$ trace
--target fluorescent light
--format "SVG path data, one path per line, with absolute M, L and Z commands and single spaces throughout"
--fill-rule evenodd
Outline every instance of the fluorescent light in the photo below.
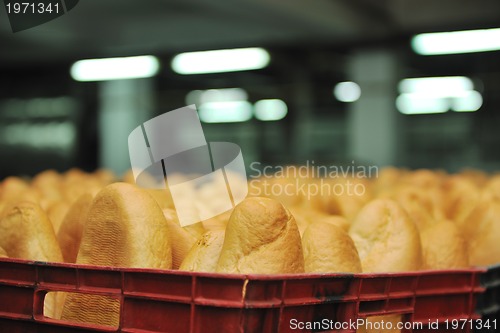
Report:
M 482 105 L 482 95 L 478 92 L 473 90 L 464 92 L 459 96 L 441 97 L 424 93 L 402 93 L 396 100 L 396 106 L 401 113 L 409 115 L 414 114 L 421 114 L 442 113 L 446 112 L 450 109 L 457 112 L 473 112 L 478 110 Z
M 248 94 L 244 89 L 238 88 L 228 88 L 224 89 L 213 89 L 207 90 L 201 93 L 198 103 L 202 104 L 210 102 L 215 102 L 238 101 L 243 101 L 248 99 Z
M 337 99 L 338 100 L 342 102 L 353 102 L 359 99 L 361 92 L 360 86 L 357 83 L 349 81 L 347 82 L 341 82 L 339 83 L 335 86 L 333 91 L 334 95 Z
M 208 123 L 219 123 L 240 122 L 249 121 L 252 117 L 252 107 L 250 103 L 246 101 L 228 101 L 224 102 L 211 102 L 200 105 L 199 110 L 199 116 L 202 121 Z
M 274 121 L 282 119 L 286 116 L 288 110 L 287 106 L 285 102 L 279 99 L 267 99 L 263 100 L 260 100 L 255 103 L 254 108 L 254 113 L 256 118 L 263 121 Z
M 402 113 L 407 115 L 420 114 L 424 114 L 443 113 L 449 111 L 449 104 L 447 100 L 443 98 L 436 98 L 425 94 L 417 93 L 403 93 L 397 97 L 396 102 L 397 109 Z
M 451 76 L 447 77 L 436 77 L 410 78 L 402 80 L 399 84 L 399 90 L 401 94 L 396 101 L 396 105 L 399 111 L 404 114 L 415 114 L 442 113 L 451 110 L 459 112 L 469 112 L 478 110 L 482 104 L 482 97 L 480 93 L 473 90 L 473 84 L 470 78 L 462 76 Z
M 500 28 L 495 28 L 493 29 L 487 29 L 462 31 L 420 34 L 413 37 L 411 43 L 413 50 L 417 53 L 423 55 L 432 55 L 453 54 L 491 51 L 500 50 Z
M 481 94 L 476 91 L 470 91 L 461 96 L 456 98 L 452 100 L 451 107 L 453 111 L 460 112 L 473 112 L 478 110 L 482 105 L 483 100 Z
M 159 62 L 157 58 L 153 56 L 137 56 L 135 57 L 107 58 L 103 59 L 96 59 L 80 60 L 73 64 L 70 71 L 72 78 L 78 81 L 101 81 L 121 79 L 125 79 L 144 78 L 153 76 L 158 72 L 159 66 Z
M 171 65 L 173 70 L 179 74 L 197 74 L 214 73 L 239 71 L 260 69 L 266 67 L 270 60 L 270 55 L 265 49 L 259 48 L 242 48 L 240 49 L 230 49 L 183 53 L 176 55 L 172 61 Z
M 240 88 L 224 88 L 222 89 L 196 90 L 190 91 L 186 96 L 185 100 L 187 105 L 191 105 L 193 104 L 200 105 L 205 103 L 214 102 L 239 101 L 244 101 L 248 99 L 248 94 L 244 89 Z
M 399 91 L 402 93 L 424 93 L 430 96 L 445 97 L 462 96 L 464 91 L 469 91 L 473 89 L 473 84 L 470 78 L 462 76 L 451 76 L 447 77 L 434 77 L 412 78 L 403 79 L 399 84 Z

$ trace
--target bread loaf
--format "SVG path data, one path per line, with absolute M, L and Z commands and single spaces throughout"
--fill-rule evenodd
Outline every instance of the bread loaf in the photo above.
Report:
M 449 221 L 443 220 L 429 227 L 421 232 L 421 236 L 423 255 L 423 269 L 442 269 L 463 268 L 468 266 L 468 256 L 466 244 L 464 238 L 455 224 Z
M 203 234 L 200 239 L 195 242 L 186 256 L 179 268 L 179 270 L 205 272 L 215 272 L 217 268 L 217 264 L 224 241 L 224 236 L 225 232 L 222 228 L 218 230 L 210 230 Z
M 358 253 L 352 240 L 347 233 L 340 227 L 327 222 L 317 222 L 309 225 L 302 236 L 302 240 L 305 268 L 305 273 L 332 273 L 336 272 L 357 273 L 361 273 L 361 264 Z
M 0 248 L 0 258 L 4 258 L 8 257 L 6 252 L 1 246 Z
M 181 227 L 178 220 L 177 216 L 174 210 L 170 209 L 163 209 L 163 213 L 167 223 L 168 233 L 170 241 L 172 248 L 172 269 L 178 269 L 197 239 L 194 235 L 189 232 L 186 227 Z
M 280 203 L 273 199 L 258 197 L 252 197 L 246 199 L 236 206 L 228 222 L 224 242 L 217 266 L 217 271 L 223 273 L 249 273 L 266 274 L 299 273 L 304 272 L 304 261 L 300 235 L 294 219 L 288 210 Z
M 7 257 L 49 262 L 63 262 L 62 255 L 52 225 L 44 211 L 37 204 L 30 202 L 21 202 L 11 208 L 0 221 L 0 246 L 6 253 Z M 62 298 L 60 293 L 52 293 L 45 298 L 44 314 L 49 317 L 58 319 L 60 315 Z
M 495 264 L 500 262 L 500 248 L 499 244 L 500 236 L 500 225 L 499 221 L 500 211 L 500 199 L 490 193 L 485 192 L 482 196 L 479 202 L 464 221 L 462 227 L 464 236 L 466 237 L 469 254 L 469 260 L 471 265 L 485 266 Z
M 84 226 L 87 220 L 87 214 L 93 199 L 92 194 L 86 193 L 79 198 L 70 208 L 64 218 L 57 234 L 57 238 L 63 255 L 64 261 L 70 263 L 75 263 L 80 245 Z
M 355 244 L 361 259 L 363 272 L 387 272 L 412 271 L 420 269 L 422 265 L 422 258 L 420 237 L 417 228 L 414 223 L 400 205 L 391 200 L 387 200 L 378 199 L 370 202 L 364 207 L 352 223 L 349 233 Z
M 56 202 L 51 205 L 50 205 L 46 211 L 50 221 L 51 221 L 54 231 L 57 234 L 59 231 L 61 225 L 66 215 L 69 210 L 70 206 L 67 202 L 61 200 Z
M 107 266 L 170 269 L 172 264 L 172 258 L 171 247 L 168 234 L 168 226 L 161 209 L 151 196 L 141 189 L 127 183 L 116 183 L 107 186 L 96 195 L 89 209 L 82 236 L 81 243 L 76 262 L 82 264 L 102 265 Z M 117 326 L 119 318 L 119 303 L 114 298 L 80 294 L 69 294 L 66 300 L 62 315 L 63 319 L 72 321 Z

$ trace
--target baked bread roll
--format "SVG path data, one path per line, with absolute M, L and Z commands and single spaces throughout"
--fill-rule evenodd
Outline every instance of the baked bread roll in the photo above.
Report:
M 310 197 L 310 200 L 304 200 L 303 206 L 307 209 L 321 212 L 330 215 L 337 215 L 345 217 L 349 222 L 353 219 L 364 205 L 371 199 L 371 186 L 369 182 L 362 179 L 344 178 L 338 179 L 324 179 L 316 180 L 316 187 L 318 190 L 318 194 Z
M 316 222 L 309 225 L 302 236 L 302 243 L 304 256 L 305 270 L 306 273 L 332 273 L 336 272 L 357 273 L 361 273 L 361 264 L 359 256 L 354 243 L 347 233 L 340 227 L 328 222 Z
M 94 172 L 94 176 L 98 179 L 100 183 L 104 185 L 104 186 L 110 184 L 114 182 L 116 178 L 116 176 L 113 171 L 112 171 L 108 169 L 99 169 Z
M 193 246 L 197 239 L 194 235 L 184 228 L 180 226 L 177 216 L 175 211 L 171 209 L 163 209 L 163 213 L 167 223 L 168 233 L 170 241 L 172 248 L 172 269 L 179 269 L 179 267 L 184 260 L 192 246 Z
M 161 209 L 151 196 L 141 189 L 127 183 L 115 183 L 105 187 L 95 197 L 89 209 L 82 236 L 76 263 L 120 267 L 153 268 L 170 269 L 172 264 L 172 256 L 167 224 Z M 88 295 L 82 294 L 68 294 L 63 310 L 62 319 L 72 321 L 115 326 L 119 325 L 119 302 L 110 297 Z
M 8 257 L 6 252 L 1 246 L 0 248 L 0 258 L 6 258 Z
M 216 272 L 217 264 L 224 241 L 225 230 L 221 229 L 218 230 L 210 230 L 203 234 L 199 240 L 197 240 L 188 253 L 178 270 L 204 272 Z
M 58 234 L 60 227 L 68 211 L 69 211 L 70 205 L 64 201 L 57 201 L 48 208 L 46 212 L 52 224 L 55 233 Z
M 227 225 L 224 242 L 217 266 L 217 271 L 222 273 L 265 274 L 304 273 L 304 261 L 300 235 L 293 216 L 282 204 L 273 199 L 258 197 L 252 197 L 246 199 L 235 207 Z
M 443 175 L 439 172 L 434 171 L 427 169 L 419 169 L 412 172 L 406 173 L 402 179 L 403 183 L 415 186 L 421 189 L 427 189 L 435 187 L 439 187 L 443 179 Z
M 500 200 L 490 193 L 485 192 L 476 206 L 465 220 L 462 226 L 463 230 L 463 234 L 466 238 L 468 247 L 469 257 L 469 261 L 471 265 L 484 266 L 495 264 L 500 262 L 500 248 L 499 244 L 500 236 L 500 225 L 499 221 L 500 211 Z
M 227 224 L 229 220 L 229 218 L 233 210 L 232 209 L 206 220 L 202 221 L 201 224 L 205 230 L 225 230 Z
M 303 208 L 304 207 L 291 207 L 290 211 L 294 217 L 298 226 L 301 236 L 302 236 L 307 227 L 312 223 L 319 222 L 323 222 L 332 224 L 342 228 L 346 232 L 349 230 L 350 224 L 348 220 L 343 216 L 327 214 L 316 210 Z
M 298 189 L 301 183 L 306 181 L 304 179 L 288 177 L 285 170 L 284 175 L 275 177 L 268 177 L 264 176 L 259 178 L 252 179 L 249 183 L 248 188 L 248 196 L 253 197 L 267 197 L 272 198 L 282 203 L 287 207 L 297 206 L 302 202 L 303 198 Z
M 46 214 L 37 204 L 30 202 L 20 202 L 11 208 L 5 215 L 0 222 L 0 245 L 7 253 L 8 257 L 41 261 L 58 262 L 62 262 L 62 255 L 51 223 Z
M 11 176 L 4 179 L 1 183 L 0 200 L 4 201 L 9 200 L 13 198 L 18 198 L 19 194 L 28 189 L 29 189 L 28 183 L 24 180 L 18 177 Z
M 436 223 L 433 215 L 434 211 L 433 205 L 426 191 L 415 187 L 403 187 L 396 191 L 393 197 L 405 210 L 409 216 L 420 230 L 422 230 Z
M 30 202 L 20 202 L 10 209 L 0 221 L 0 247 L 5 250 L 7 257 L 48 262 L 63 262 L 62 255 L 52 225 L 44 211 L 37 204 Z M 45 299 L 44 310 L 44 314 L 49 317 L 58 319 L 60 316 L 62 298 L 60 293 L 50 293 Z
M 310 217 L 307 212 L 316 212 L 317 211 L 305 209 L 301 207 L 292 207 L 289 209 L 292 215 L 293 215 L 300 233 L 301 237 L 309 225 L 311 221 Z M 323 214 L 319 212 L 318 212 L 318 214 Z
M 406 170 L 393 167 L 386 167 L 379 171 L 378 176 L 374 179 L 373 183 L 375 192 L 377 196 L 388 191 L 397 185 L 406 172 Z
M 367 204 L 361 211 L 352 223 L 349 233 L 355 244 L 361 260 L 363 272 L 388 272 L 411 271 L 420 269 L 422 265 L 422 258 L 420 237 L 416 226 L 401 206 L 395 202 L 391 200 L 376 199 Z
M 175 208 L 172 197 L 169 190 L 165 189 L 145 189 L 145 190 L 157 203 L 160 207 L 162 209 L 173 209 Z
M 421 237 L 423 256 L 423 265 L 422 269 L 443 269 L 462 268 L 468 266 L 468 256 L 466 244 L 464 238 L 455 224 L 450 221 L 443 220 L 425 229 L 421 233 Z
M 84 227 L 87 220 L 87 214 L 93 199 L 93 195 L 89 193 L 86 193 L 79 198 L 69 209 L 62 222 L 58 232 L 57 237 L 63 256 L 65 262 L 71 263 L 75 263 L 80 245 Z
M 480 197 L 480 192 L 478 187 L 470 180 L 461 175 L 452 175 L 443 183 L 443 191 L 445 199 L 444 204 L 445 215 L 448 219 L 462 225 L 464 220 L 470 213 L 477 203 Z

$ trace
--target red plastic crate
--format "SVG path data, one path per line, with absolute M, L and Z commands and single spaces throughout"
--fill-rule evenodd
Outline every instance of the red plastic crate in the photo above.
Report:
M 496 327 L 492 325 L 488 328 L 486 327 L 482 328 L 481 332 L 491 332 L 491 333 L 500 331 L 500 264 L 489 266 L 485 273 L 481 275 L 481 284 L 485 289 L 486 291 L 478 296 L 477 307 L 477 312 L 482 315 L 482 319 L 484 322 L 489 321 L 489 323 L 496 323 Z
M 423 328 L 417 330 L 405 329 L 401 332 L 438 332 L 429 327 L 429 322 L 439 323 L 440 333 L 446 329 L 446 320 L 460 319 L 473 320 L 481 317 L 475 311 L 477 295 L 485 290 L 480 284 L 480 276 L 486 270 L 474 268 L 461 270 L 349 275 L 343 274 L 259 275 L 233 275 L 145 269 L 124 269 L 67 264 L 36 262 L 12 259 L 0 259 L 0 332 L 61 333 L 106 332 L 143 333 L 147 332 L 198 333 L 243 332 L 247 333 L 302 332 L 355 332 L 352 326 L 337 330 L 334 323 L 346 323 L 376 315 L 400 314 L 405 323 L 422 323 Z M 46 293 L 51 291 L 77 292 L 115 297 L 121 304 L 119 327 L 115 328 L 55 320 L 43 316 L 43 300 Z M 326 320 L 333 329 L 320 330 L 294 329 L 293 323 L 318 322 Z M 456 332 L 473 332 L 469 324 L 462 329 L 448 331 Z

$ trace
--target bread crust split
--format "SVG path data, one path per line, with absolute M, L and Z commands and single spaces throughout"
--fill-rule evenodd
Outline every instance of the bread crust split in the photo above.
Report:
M 225 232 L 222 228 L 218 230 L 210 230 L 203 234 L 193 245 L 187 254 L 184 260 L 178 270 L 205 272 L 216 272 L 218 260 L 221 252 L 224 241 Z

